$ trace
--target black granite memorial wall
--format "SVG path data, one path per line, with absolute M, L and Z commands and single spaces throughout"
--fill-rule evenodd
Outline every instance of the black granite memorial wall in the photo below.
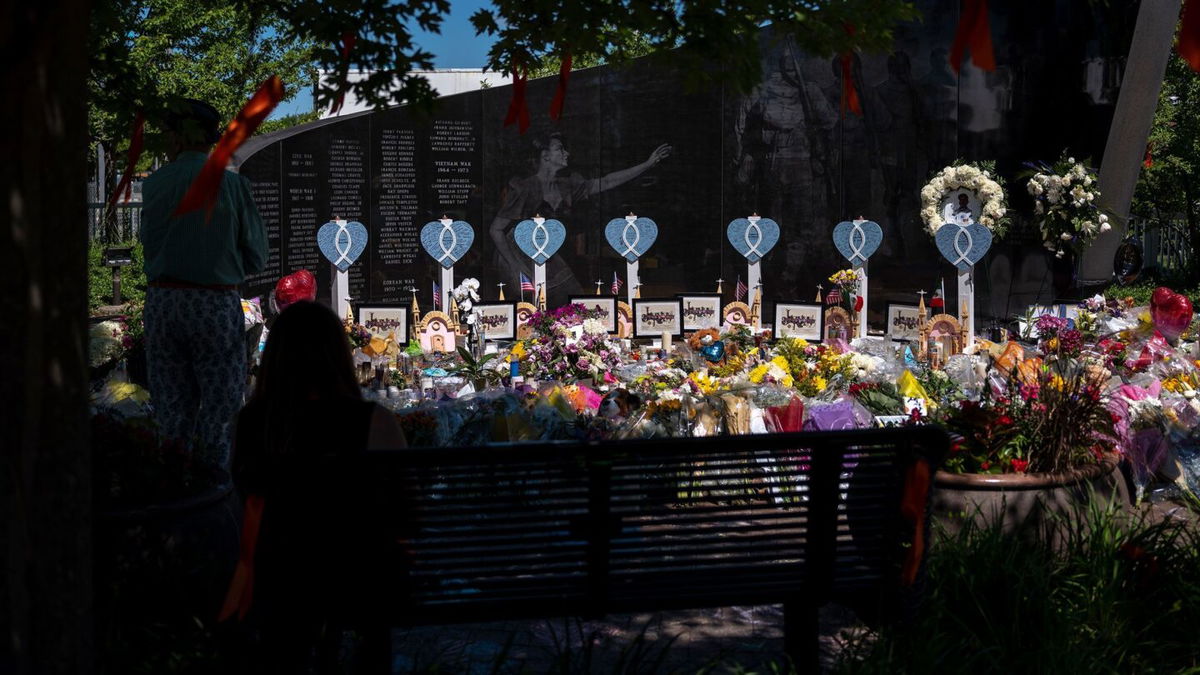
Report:
M 536 213 L 563 221 L 568 239 L 546 268 L 551 306 L 578 292 L 594 293 L 598 279 L 607 294 L 614 271 L 627 283 L 624 263 L 604 240 L 604 224 L 631 211 L 657 221 L 659 238 L 640 263 L 643 297 L 712 291 L 720 276 L 728 299 L 746 264 L 724 237 L 729 220 L 756 212 L 781 224 L 781 241 L 762 263 L 766 317 L 775 301 L 811 300 L 828 275 L 846 266 L 829 236 L 836 222 L 861 215 L 881 223 L 886 239 L 871 261 L 871 317 L 880 329 L 887 303 L 916 303 L 918 289 L 931 290 L 943 280 L 953 302 L 955 272 L 921 228 L 918 193 L 932 172 L 956 160 L 994 160 L 1005 180 L 1016 228 L 979 263 L 978 310 L 985 316 L 1009 316 L 1029 302 L 1053 298 L 1051 262 L 1024 221 L 1031 208 L 1019 176 L 1024 160 L 1053 160 L 1064 148 L 1099 165 L 1134 21 L 1137 3 L 995 1 L 989 5 L 998 69 L 987 73 L 967 64 L 957 77 L 946 60 L 958 18 L 958 0 L 918 1 L 924 19 L 897 29 L 893 54 L 854 54 L 852 72 L 863 107 L 862 116 L 841 110 L 841 67 L 837 59 L 809 57 L 766 30 L 760 39 L 765 81 L 748 95 L 727 86 L 689 92 L 679 74 L 645 59 L 628 66 L 590 68 L 573 73 L 563 120 L 550 121 L 547 112 L 557 78 L 530 81 L 527 96 L 533 123 L 524 135 L 502 124 L 512 94 L 508 86 L 443 98 L 431 119 L 402 107 L 315 123 L 261 139 L 241 163 L 269 229 L 272 256 L 267 270 L 247 282 L 247 295 L 265 294 L 280 276 L 305 267 L 317 275 L 321 299 L 329 295 L 330 269 L 316 248 L 315 230 L 334 216 L 365 223 L 372 237 L 361 260 L 350 269 L 352 302 L 407 302 L 411 286 L 427 309 L 439 268 L 419 245 L 422 225 L 445 214 L 473 225 L 476 242 L 455 268 L 456 278 L 477 277 L 488 300 L 503 281 L 509 298 L 517 297 L 519 272 L 532 276 L 532 264 L 512 243 L 513 227 Z

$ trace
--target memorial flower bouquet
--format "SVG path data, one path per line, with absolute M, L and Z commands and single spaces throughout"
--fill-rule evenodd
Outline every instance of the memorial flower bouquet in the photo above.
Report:
M 827 295 L 827 304 L 834 304 L 842 306 L 849 311 L 857 311 L 860 300 L 858 293 L 859 289 L 860 275 L 855 269 L 850 268 L 838 271 L 829 277 L 828 281 L 834 284 L 838 292 L 830 294 L 836 302 L 830 302 Z
M 609 338 L 598 318 L 597 313 L 579 304 L 569 304 L 552 311 L 534 313 L 529 320 L 534 334 L 523 346 L 525 353 L 524 361 L 526 374 L 534 379 L 545 380 L 554 379 L 565 382 L 589 378 L 599 382 L 621 363 L 619 346 Z
M 1064 157 L 1051 164 L 1042 163 L 1028 164 L 1033 170 L 1025 186 L 1035 201 L 1034 212 L 1037 217 L 1046 248 L 1061 259 L 1068 249 L 1080 254 L 1099 234 L 1111 230 L 1107 215 L 1095 204 L 1100 197 L 1095 171 L 1072 157 Z

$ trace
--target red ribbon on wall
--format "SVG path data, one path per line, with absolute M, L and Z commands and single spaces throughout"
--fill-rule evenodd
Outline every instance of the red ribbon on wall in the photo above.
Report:
M 527 74 L 522 68 L 519 73 L 515 67 L 512 72 L 513 84 L 512 98 L 503 125 L 507 127 L 517 121 L 520 134 L 524 134 L 530 124 L 530 120 L 526 97 Z
M 563 110 L 572 63 L 572 58 L 569 52 L 564 55 L 560 68 L 558 84 L 556 92 L 550 107 L 550 117 L 555 120 L 560 120 Z
M 949 56 L 950 65 L 956 74 L 959 73 L 965 50 L 969 47 L 972 63 L 982 70 L 994 71 L 996 66 L 989 24 L 987 0 L 963 0 L 959 19 Z
M 1177 52 L 1189 65 L 1195 71 L 1200 72 L 1200 0 L 1185 0 L 1177 42 Z
M 348 31 L 343 33 L 341 40 L 341 53 L 342 59 L 348 70 L 348 65 L 350 53 L 356 42 L 356 34 L 352 32 Z M 337 96 L 330 111 L 331 115 L 339 113 L 343 106 L 345 92 L 347 85 L 347 79 L 344 75 L 339 83 Z
M 853 55 L 849 50 L 840 55 L 841 74 L 842 84 L 840 116 L 844 117 L 847 109 L 861 117 L 863 114 L 859 97 L 853 78 Z M 848 36 L 854 37 L 855 29 L 853 24 L 845 23 L 844 28 Z
M 139 109 L 136 114 L 127 155 L 127 164 L 118 185 L 108 200 L 107 209 L 111 210 L 115 205 L 120 195 L 124 194 L 124 201 L 128 202 L 131 198 L 132 178 L 138 160 L 143 151 L 144 131 L 145 120 L 143 111 Z M 99 182 L 103 182 L 102 176 Z
M 238 148 L 248 139 L 271 112 L 283 97 L 283 84 L 278 76 L 273 75 L 264 82 L 229 125 L 176 209 L 172 215 L 179 216 L 204 207 L 210 217 L 218 197 L 226 166 Z
M 237 612 L 239 619 L 244 619 L 252 604 L 255 569 L 255 556 L 265 501 L 264 497 L 257 495 L 249 495 L 245 502 L 239 558 L 217 621 L 224 621 Z
M 847 110 L 861 117 L 863 114 L 859 97 L 853 80 L 852 65 L 852 55 L 847 52 L 840 56 L 842 76 L 841 113 L 843 116 Z

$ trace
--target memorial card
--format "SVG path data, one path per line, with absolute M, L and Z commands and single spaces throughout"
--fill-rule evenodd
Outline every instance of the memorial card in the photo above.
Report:
M 486 303 L 475 306 L 478 327 L 484 341 L 512 340 L 516 338 L 517 321 L 515 303 Z
M 774 338 L 798 338 L 816 342 L 822 340 L 823 320 L 822 306 L 815 304 L 787 303 L 776 303 L 775 308 Z
M 679 296 L 682 306 L 682 312 L 683 330 L 687 332 L 710 328 L 719 329 L 721 322 L 722 299 L 720 294 L 685 294 Z
M 919 307 L 915 306 L 889 303 L 887 317 L 887 333 L 893 341 L 913 341 L 919 339 Z
M 665 333 L 675 336 L 682 336 L 683 327 L 682 316 L 682 305 L 679 299 L 634 299 L 633 311 L 634 315 L 634 336 L 642 338 L 655 337 L 660 337 Z
M 407 322 L 410 309 L 402 305 L 396 304 L 390 305 L 378 305 L 360 306 L 358 312 L 358 321 L 374 337 L 385 338 L 390 334 L 394 334 L 394 339 L 397 343 L 403 345 L 408 341 L 408 329 Z

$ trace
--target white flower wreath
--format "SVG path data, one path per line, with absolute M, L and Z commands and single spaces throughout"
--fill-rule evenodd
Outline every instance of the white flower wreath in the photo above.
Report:
M 1003 187 L 992 176 L 991 168 L 967 164 L 946 167 L 935 175 L 921 190 L 921 216 L 931 237 L 946 223 L 940 207 L 943 201 L 950 192 L 963 189 L 975 192 L 981 203 L 980 224 L 988 228 L 997 240 L 1003 237 L 1007 228 L 1007 209 Z

